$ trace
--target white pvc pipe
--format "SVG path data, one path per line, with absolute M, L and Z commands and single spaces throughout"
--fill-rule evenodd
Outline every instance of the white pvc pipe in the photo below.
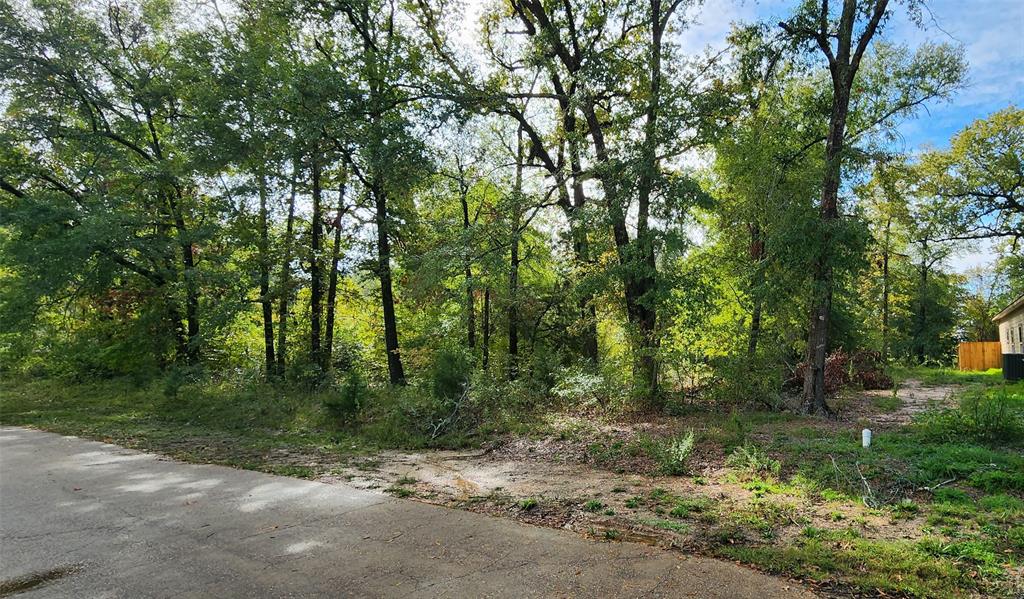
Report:
M 872 435 L 872 431 L 866 428 L 862 430 L 862 448 L 869 448 L 871 443 Z

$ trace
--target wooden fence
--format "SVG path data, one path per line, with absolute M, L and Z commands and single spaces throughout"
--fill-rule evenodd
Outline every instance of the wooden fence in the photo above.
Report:
M 1001 344 L 997 341 L 987 341 L 983 342 L 964 342 L 959 344 L 958 353 L 958 368 L 962 371 L 979 371 L 1002 367 Z

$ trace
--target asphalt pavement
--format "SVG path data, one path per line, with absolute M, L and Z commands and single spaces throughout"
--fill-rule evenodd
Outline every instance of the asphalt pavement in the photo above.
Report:
M 21 428 L 0 427 L 0 597 L 138 598 L 216 597 L 677 597 L 770 599 L 814 596 L 797 585 L 730 563 L 632 543 L 592 541 L 567 531 L 524 525 L 510 520 L 398 499 L 344 485 L 326 484 L 218 466 L 189 464 L 108 444 Z

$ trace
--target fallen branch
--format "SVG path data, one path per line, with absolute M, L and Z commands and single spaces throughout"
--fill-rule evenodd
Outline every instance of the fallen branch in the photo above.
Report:
M 872 508 L 877 508 L 878 503 L 868 482 L 862 473 L 859 462 L 856 462 L 855 465 L 857 472 L 865 488 L 867 494 L 861 497 L 865 506 Z
M 947 484 L 952 483 L 958 480 L 955 476 L 954 478 L 949 479 L 932 486 L 926 486 L 920 487 L 916 490 L 923 491 L 933 492 L 937 489 Z

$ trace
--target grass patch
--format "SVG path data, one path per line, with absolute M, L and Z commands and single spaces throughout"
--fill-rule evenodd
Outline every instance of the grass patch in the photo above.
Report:
M 672 437 L 660 440 L 656 443 L 652 452 L 653 457 L 658 466 L 661 473 L 666 475 L 675 476 L 686 474 L 688 467 L 688 461 L 693 451 L 695 443 L 695 432 L 691 429 L 685 433 Z
M 703 497 L 690 497 L 686 498 L 675 498 L 672 507 L 668 514 L 676 518 L 686 518 L 695 515 L 707 514 L 715 510 L 716 503 L 714 500 Z
M 927 413 L 917 420 L 916 429 L 921 437 L 943 441 L 971 441 L 988 445 L 1024 445 L 1024 385 L 1016 384 L 973 388 L 960 394 L 957 408 L 940 410 Z
M 875 408 L 882 412 L 889 413 L 897 411 L 902 406 L 902 401 L 895 393 L 888 395 L 876 395 L 872 396 L 872 402 Z
M 990 384 L 1000 384 L 1004 381 L 1001 369 L 992 369 L 985 371 L 962 371 L 952 368 L 935 368 L 919 366 L 915 367 L 896 367 L 891 370 L 891 375 L 899 385 L 908 380 L 919 380 L 923 384 L 928 386 L 947 385 Z
M 415 492 L 405 487 L 397 486 L 393 486 L 384 490 L 391 495 L 400 498 L 405 498 L 410 497 L 415 495 Z
M 885 593 L 918 597 L 960 597 L 964 590 L 977 591 L 993 587 L 996 583 L 991 572 L 979 571 L 975 564 L 961 560 L 950 551 L 936 551 L 934 545 L 899 541 L 882 541 L 859 538 L 844 531 L 825 531 L 818 529 L 807 529 L 790 547 L 774 547 L 722 546 L 719 551 L 722 555 L 751 564 L 773 573 L 791 575 L 818 582 L 840 582 L 867 594 Z
M 781 469 L 781 462 L 772 458 L 760 447 L 748 443 L 735 448 L 726 460 L 726 465 L 746 474 L 753 476 L 761 475 L 768 476 L 778 476 Z
M 737 483 L 754 495 L 750 501 L 721 501 L 659 488 L 640 496 L 623 483 L 611 489 L 643 525 L 683 534 L 699 528 L 720 554 L 779 573 L 848 586 L 861 592 L 934 597 L 998 593 L 1007 563 L 1018 568 L 1024 561 L 1024 434 L 1017 438 L 1013 429 L 998 429 L 1024 414 L 1024 384 L 1004 385 L 988 373 L 971 379 L 955 372 L 935 374 L 929 381 L 970 381 L 956 408 L 925 415 L 904 429 L 878 432 L 870 450 L 861 449 L 859 430 L 821 425 L 818 421 L 798 416 L 749 412 L 709 414 L 695 425 L 700 432 L 665 438 L 601 436 L 589 427 L 575 441 L 598 440 L 587 447 L 588 461 L 602 467 L 661 474 L 683 473 L 696 437 L 725 449 L 730 470 L 725 480 Z M 164 453 L 190 461 L 216 463 L 311 479 L 347 460 L 357 467 L 372 469 L 379 465 L 365 455 L 386 447 L 418 448 L 434 442 L 404 428 L 410 416 L 394 407 L 406 396 L 386 398 L 380 405 L 363 408 L 361 420 L 347 421 L 325 394 L 264 385 L 198 382 L 176 386 L 173 394 L 166 393 L 160 381 L 142 385 L 123 380 L 73 384 L 41 380 L 0 382 L 0 422 L 95 438 Z M 874 530 L 850 505 L 867 503 L 872 515 L 923 522 L 928 541 L 861 539 L 856 530 Z M 810 524 L 801 505 L 828 500 L 823 526 L 842 530 L 806 529 L 794 542 L 782 531 Z M 415 479 L 403 476 L 385 491 L 399 497 L 412 496 Z M 592 494 L 580 507 L 589 513 L 612 515 L 616 512 Z M 528 512 L 540 506 L 537 498 L 507 499 L 507 505 Z M 438 442 L 451 445 L 469 442 L 466 437 L 450 436 Z M 719 483 L 696 477 L 694 484 Z
M 303 478 L 314 478 L 337 467 L 337 463 L 381 449 L 383 444 L 356 424 L 342 424 L 327 406 L 332 394 L 267 384 L 204 380 L 175 384 L 169 393 L 167 381 L 156 380 L 140 384 L 128 378 L 81 382 L 41 379 L 7 379 L 0 382 L 0 423 L 38 429 L 110 442 L 136 449 L 158 452 L 188 462 L 211 463 Z M 409 435 L 395 436 L 397 446 L 416 446 L 422 441 Z
M 527 498 L 519 501 L 519 508 L 524 511 L 530 511 L 536 508 L 539 504 L 538 500 L 534 498 Z

